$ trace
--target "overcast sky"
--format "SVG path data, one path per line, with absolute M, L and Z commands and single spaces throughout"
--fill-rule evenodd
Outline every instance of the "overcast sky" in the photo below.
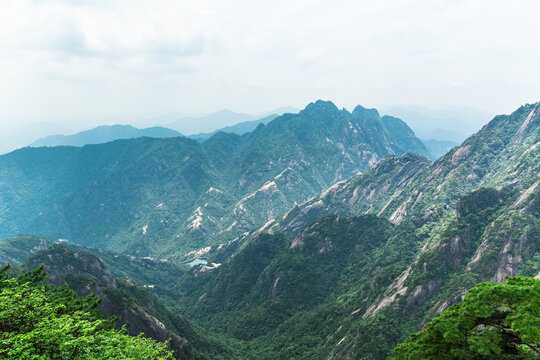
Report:
M 151 117 L 173 112 L 208 113 L 225 108 L 248 113 L 260 113 L 286 105 L 301 107 L 318 98 L 332 100 L 339 106 L 350 108 L 357 104 L 372 107 L 411 104 L 433 107 L 468 106 L 494 113 L 507 113 L 523 103 L 540 101 L 540 1 L 498 0 L 459 1 L 415 0 L 342 1 L 290 0 L 285 1 L 191 0 L 114 1 L 110 0 L 0 0 L 0 131 L 16 124 L 39 121 L 85 121 L 89 119 Z

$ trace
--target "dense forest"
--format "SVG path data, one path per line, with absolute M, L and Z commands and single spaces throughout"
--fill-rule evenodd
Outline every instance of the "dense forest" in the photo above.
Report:
M 94 295 L 81 298 L 67 287 L 51 287 L 42 282 L 46 276 L 43 266 L 13 278 L 8 278 L 9 265 L 0 268 L 0 358 L 5 359 L 154 359 L 172 359 L 172 353 L 167 350 L 167 345 L 141 336 L 133 337 L 128 335 L 125 328 L 118 330 L 114 329 L 114 321 L 104 319 L 96 309 L 101 300 Z

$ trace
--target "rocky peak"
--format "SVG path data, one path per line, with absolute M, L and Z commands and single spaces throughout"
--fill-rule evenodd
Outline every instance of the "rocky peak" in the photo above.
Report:
M 367 117 L 380 118 L 379 112 L 375 109 L 373 108 L 369 109 L 364 107 L 360 105 L 357 105 L 353 111 L 352 114 L 354 116 L 363 117 Z
M 117 288 L 117 284 L 107 266 L 101 259 L 94 255 L 86 252 L 72 250 L 62 244 L 54 244 L 49 248 L 37 253 L 28 259 L 23 266 L 28 269 L 32 269 L 43 265 L 51 278 L 54 278 L 56 275 L 70 273 L 85 275 L 86 276 L 101 286 Z
M 304 110 L 301 111 L 300 114 L 307 114 L 321 112 L 327 114 L 335 114 L 339 113 L 339 109 L 337 107 L 333 102 L 329 101 L 318 100 L 314 102 L 307 105 Z

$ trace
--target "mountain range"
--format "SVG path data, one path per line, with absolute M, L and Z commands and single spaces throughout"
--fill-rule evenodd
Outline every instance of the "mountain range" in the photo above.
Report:
M 487 112 L 467 107 L 448 107 L 435 109 L 412 105 L 400 105 L 385 109 L 384 113 L 401 118 L 412 128 L 419 138 L 426 140 L 451 141 L 456 143 L 460 143 L 478 130 L 490 120 L 493 116 Z
M 51 135 L 41 138 L 30 143 L 29 147 L 54 146 L 82 146 L 92 144 L 100 144 L 116 140 L 137 138 L 142 137 L 163 138 L 183 136 L 180 132 L 169 128 L 156 126 L 140 129 L 130 125 L 103 125 L 94 128 L 82 131 L 69 135 Z M 260 118 L 250 115 L 235 113 L 228 110 L 223 110 L 206 116 L 187 118 L 183 118 L 175 123 L 179 124 L 194 123 L 198 124 L 208 122 L 210 127 L 229 122 L 241 121 L 232 125 L 218 128 L 212 132 L 193 134 L 188 136 L 189 138 L 202 141 L 207 139 L 219 132 L 231 133 L 241 135 L 254 130 L 260 124 L 266 124 L 280 115 L 276 114 L 270 114 Z M 289 107 L 277 109 L 279 111 L 290 110 L 294 112 L 299 112 L 294 108 Z M 255 119 L 244 121 L 246 118 Z
M 0 157 L 0 236 L 5 237 L 25 233 L 32 233 L 115 250 L 135 255 L 172 256 L 229 241 L 256 227 L 265 223 L 297 203 L 301 203 L 335 183 L 365 171 L 385 156 L 413 152 L 427 156 L 427 150 L 403 121 L 388 116 L 380 117 L 377 111 L 359 106 L 352 112 L 340 110 L 331 102 L 316 101 L 297 114 L 285 114 L 241 136 L 229 133 L 218 133 L 202 143 L 182 137 L 159 139 L 146 137 L 81 147 L 25 148 Z
M 540 103 L 524 106 L 508 116 L 498 116 L 472 137 L 437 161 L 431 163 L 420 157 L 408 154 L 383 160 L 365 174 L 337 184 L 310 200 L 292 209 L 234 245 L 236 254 L 227 262 L 230 251 L 223 247 L 215 250 L 209 262 L 226 263 L 198 283 L 178 285 L 184 292 L 178 297 L 183 308 L 191 309 L 189 316 L 234 338 L 248 342 L 247 351 L 255 358 L 387 358 L 390 349 L 437 314 L 463 298 L 469 288 L 482 281 L 504 281 L 506 276 L 524 275 L 540 277 L 540 187 L 540 152 Z
M 262 124 L 266 124 L 274 119 L 279 116 L 276 114 L 271 114 L 269 115 L 257 120 L 244 121 L 230 126 L 224 127 L 208 133 L 201 133 L 187 136 L 190 138 L 202 141 L 207 139 L 219 132 L 234 133 L 232 134 L 242 135 L 249 132 L 254 131 L 258 125 Z
M 280 115 L 284 113 L 297 113 L 299 109 L 289 106 L 275 109 L 271 111 L 253 115 L 238 113 L 228 110 L 222 110 L 208 115 L 200 114 L 188 114 L 180 112 L 167 113 L 157 116 L 120 117 L 96 119 L 81 117 L 62 121 L 58 120 L 23 122 L 16 120 L 4 124 L 0 137 L 0 155 L 10 152 L 46 138 L 51 137 L 46 143 L 39 143 L 29 146 L 56 146 L 48 142 L 66 138 L 55 134 L 75 134 L 92 130 L 102 124 L 128 124 L 140 130 L 151 128 L 174 128 L 179 127 L 181 133 L 188 134 L 212 133 L 221 128 L 232 126 L 231 132 L 235 132 L 235 125 L 244 121 L 248 122 L 266 118 L 273 114 Z M 161 137 L 161 135 L 147 134 L 137 134 L 133 135 L 134 131 L 126 128 L 127 134 L 115 132 L 116 136 L 103 139 L 93 140 L 83 144 L 101 143 L 118 139 L 138 137 L 140 136 Z M 239 130 L 247 127 L 251 131 L 252 127 L 248 124 L 239 126 Z M 79 140 L 74 146 L 83 146 Z M 108 127 L 117 125 L 108 125 Z
M 100 144 L 116 140 L 143 137 L 164 138 L 171 137 L 184 136 L 182 134 L 172 129 L 161 127 L 155 127 L 140 129 L 134 127 L 130 125 L 103 125 L 95 128 L 83 131 L 70 135 L 52 135 L 36 140 L 29 145 L 30 147 L 53 146 L 82 146 L 90 144 Z M 231 133 L 239 135 L 254 131 L 259 124 L 266 124 L 280 115 L 275 114 L 271 114 L 260 119 L 240 122 L 236 124 L 218 129 L 208 133 L 200 133 L 187 136 L 188 138 L 203 142 L 219 132 Z M 460 144 L 453 141 L 444 141 L 431 139 L 429 140 L 421 140 L 425 147 L 430 159 L 434 160 L 445 154 L 452 148 Z
M 122 321 L 122 309 L 153 317 L 167 329 L 165 335 L 175 339 L 177 358 L 242 359 L 342 359 L 346 358 L 387 359 L 392 349 L 440 313 L 462 300 L 468 290 L 482 281 L 503 282 L 506 276 L 540 277 L 540 103 L 524 105 L 511 114 L 497 116 L 468 139 L 433 162 L 427 159 L 427 149 L 403 121 L 360 106 L 350 113 L 329 102 L 316 101 L 297 114 L 285 114 L 241 136 L 220 132 L 201 142 L 181 137 L 165 139 L 139 138 L 77 148 L 70 147 L 23 149 L 0 157 L 0 220 L 3 238 L 25 232 L 45 237 L 21 236 L 0 242 L 0 261 L 18 263 L 22 269 L 44 264 L 51 274 L 78 291 L 90 288 L 111 300 Z M 138 325 L 131 328 L 133 335 L 141 331 L 161 341 L 164 337 L 132 317 L 124 317 L 124 323 Z M 180 263 L 197 257 L 206 263 L 192 266 Z
M 50 146 L 83 146 L 89 144 L 99 144 L 121 139 L 128 139 L 142 137 L 164 138 L 182 136 L 182 134 L 174 130 L 161 127 L 155 127 L 140 129 L 134 127 L 130 125 L 105 125 L 70 135 L 51 135 L 33 142 L 29 146 L 33 147 Z
M 253 115 L 240 113 L 225 109 L 206 115 L 201 115 L 182 117 L 172 122 L 166 124 L 167 127 L 180 131 L 181 133 L 201 138 L 202 136 L 207 137 L 216 132 L 216 129 L 222 129 L 227 132 L 231 132 L 241 134 L 254 129 L 253 125 L 261 122 L 265 123 L 279 115 L 286 113 L 298 113 L 299 109 L 288 106 L 276 109 L 270 112 L 258 115 Z M 250 130 L 244 131 L 245 127 Z

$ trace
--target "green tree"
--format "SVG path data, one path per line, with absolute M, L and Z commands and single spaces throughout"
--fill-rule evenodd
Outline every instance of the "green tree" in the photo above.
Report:
M 7 279 L 7 266 L 0 270 L 0 359 L 149 359 L 172 359 L 172 355 L 167 349 L 167 345 L 140 336 L 134 337 L 128 335 L 125 329 L 115 330 L 112 321 L 103 319 L 95 309 L 99 302 L 95 295 L 84 298 L 77 297 L 73 292 L 65 287 L 52 288 L 42 283 L 46 273 L 42 267 L 13 279 Z
M 429 323 L 422 331 L 414 334 L 406 341 L 394 349 L 395 360 L 416 359 L 435 359 L 439 360 L 454 359 L 538 359 L 540 355 L 540 280 L 526 277 L 508 277 L 506 283 L 482 283 L 471 289 L 462 302 L 451 307 Z

